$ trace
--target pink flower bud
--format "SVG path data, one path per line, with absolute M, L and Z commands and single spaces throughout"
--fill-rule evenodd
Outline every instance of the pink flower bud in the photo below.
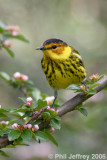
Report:
M 1 124 L 5 124 L 8 125 L 9 121 L 1 121 Z
M 28 81 L 29 77 L 26 75 L 22 75 L 21 77 L 22 81 Z
M 47 109 L 50 110 L 50 106 L 47 106 Z
M 46 97 L 45 100 L 46 100 L 48 105 L 52 104 L 52 103 L 55 98 L 54 96 L 49 96 L 51 97 Z
M 15 122 L 12 126 L 12 127 L 14 130 L 18 129 L 18 124 L 16 123 Z
M 27 124 L 27 129 L 33 128 L 32 127 L 32 125 L 31 124 Z
M 52 126 L 50 132 L 54 132 L 55 130 Z
M 10 25 L 6 26 L 5 30 L 6 29 L 7 30 L 11 30 L 11 26 Z
M 55 109 L 54 108 L 50 108 L 50 106 L 48 106 L 47 109 L 50 110 L 55 111 Z
M 5 124 L 7 122 L 5 121 L 1 121 L 1 124 Z
M 26 105 L 29 106 L 32 104 L 29 102 L 28 101 Z
M 33 99 L 30 97 L 29 97 L 25 100 L 28 100 L 26 101 L 32 103 Z
M 12 45 L 12 44 L 8 39 L 3 41 L 3 45 L 10 48 Z
M 27 104 L 28 106 L 32 104 L 33 99 L 30 97 L 28 97 L 27 100 Z
M 26 130 L 27 128 L 27 124 L 24 124 L 23 126 Z
M 1 104 L 0 107 L 1 108 L 2 108 Z
M 19 27 L 18 26 L 8 25 L 7 25 L 5 29 L 8 30 L 15 31 L 19 31 Z
M 50 108 L 50 110 L 55 111 L 55 109 L 54 108 Z
M 85 92 L 86 86 L 83 84 L 80 86 L 81 90 L 84 90 Z
M 13 38 L 14 37 L 18 35 L 18 31 L 13 31 L 12 34 Z
M 9 123 L 9 121 L 6 121 L 5 124 L 8 125 Z
M 15 79 L 20 79 L 21 75 L 21 73 L 19 72 L 15 72 L 13 76 Z
M 34 125 L 33 127 L 35 130 L 39 130 L 39 126 L 38 125 Z

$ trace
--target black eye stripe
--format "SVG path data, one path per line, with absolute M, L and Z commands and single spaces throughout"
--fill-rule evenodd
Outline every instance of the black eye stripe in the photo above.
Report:
M 54 45 L 53 44 L 52 49 L 56 49 L 57 47 L 58 46 Z

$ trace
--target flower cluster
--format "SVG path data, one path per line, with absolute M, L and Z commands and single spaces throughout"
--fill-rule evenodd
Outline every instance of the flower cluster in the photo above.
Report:
M 8 125 L 9 123 L 9 121 L 1 121 L 0 124 L 4 125 L 4 124 Z
M 10 35 L 13 37 L 14 37 L 18 36 L 19 32 L 19 28 L 20 27 L 16 26 L 7 25 L 5 28 L 6 31 L 12 34 Z M 13 45 L 12 44 L 9 39 L 5 39 L 5 41 L 4 39 L 2 43 L 3 45 L 4 46 L 9 48 Z
M 98 74 L 94 74 L 89 77 L 91 79 L 89 80 L 96 81 L 97 81 L 99 77 L 99 75 Z
M 39 126 L 37 124 L 32 126 L 31 124 L 18 125 L 17 123 L 14 123 L 12 126 L 13 129 L 16 130 L 18 129 L 22 131 L 22 130 L 27 129 L 31 129 L 32 132 L 39 130 Z
M 13 76 L 15 79 L 21 79 L 23 81 L 28 81 L 29 77 L 28 76 L 23 74 L 19 72 L 15 72 Z
M 51 106 L 47 106 L 47 109 L 53 111 L 55 111 L 58 115 L 58 111 L 54 108 L 49 107 Z
M 87 91 L 87 89 L 85 85 L 83 83 L 80 87 L 83 92 L 86 93 Z
M 14 37 L 18 35 L 19 33 L 19 27 L 18 26 L 8 25 L 4 28 L 8 31 L 11 31 L 12 32 L 12 36 L 14 36 Z

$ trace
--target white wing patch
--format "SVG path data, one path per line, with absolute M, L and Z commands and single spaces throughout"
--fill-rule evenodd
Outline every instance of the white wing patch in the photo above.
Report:
M 78 54 L 75 55 L 80 59 L 82 59 L 82 57 Z

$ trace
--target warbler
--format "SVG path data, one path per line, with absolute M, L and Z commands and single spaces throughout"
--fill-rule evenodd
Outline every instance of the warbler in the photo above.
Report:
M 86 70 L 84 66 L 82 58 L 77 50 L 70 46 L 66 43 L 59 39 L 55 39 L 49 39 L 45 41 L 41 47 L 35 48 L 38 50 L 42 50 L 44 54 L 42 59 L 41 61 L 41 65 L 43 70 L 50 85 L 54 90 L 54 94 L 55 98 L 53 102 L 52 107 L 53 107 L 58 94 L 57 95 L 57 90 L 59 89 L 63 89 L 67 87 L 72 84 L 77 84 L 81 82 L 85 79 L 86 75 Z

